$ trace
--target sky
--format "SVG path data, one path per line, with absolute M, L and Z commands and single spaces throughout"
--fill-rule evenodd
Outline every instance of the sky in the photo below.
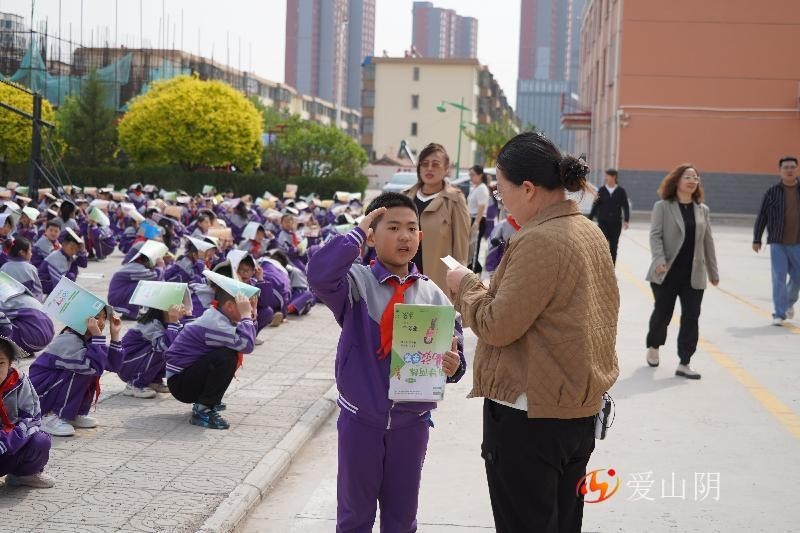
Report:
M 61 37 L 83 43 L 87 45 L 116 44 L 139 48 L 141 40 L 145 47 L 159 47 L 165 34 L 167 45 L 216 59 L 276 82 L 284 82 L 284 61 L 286 0 L 34 0 L 34 28 L 47 19 L 49 34 L 59 34 L 59 9 Z M 512 104 L 515 104 L 520 15 L 520 0 L 432 0 L 436 7 L 455 9 L 459 15 L 476 17 L 479 21 L 478 40 L 478 59 L 489 67 Z M 385 49 L 390 56 L 400 56 L 410 48 L 412 28 L 412 0 L 376 0 L 375 55 L 380 56 Z M 24 16 L 27 24 L 31 14 L 31 0 L 0 0 L 0 12 L 9 12 Z

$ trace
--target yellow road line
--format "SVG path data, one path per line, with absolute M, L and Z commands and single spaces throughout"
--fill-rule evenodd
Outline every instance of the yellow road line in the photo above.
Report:
M 714 288 L 743 305 L 749 308 L 756 313 L 771 320 L 773 316 L 771 312 L 758 305 L 731 291 L 718 286 Z M 789 332 L 800 335 L 800 328 L 799 328 L 785 321 L 782 327 Z M 650 253 L 650 249 L 646 246 L 634 238 L 626 235 L 627 240 Z
M 792 409 L 762 385 L 740 365 L 732 358 L 723 352 L 712 343 L 701 337 L 698 344 L 706 352 L 721 366 L 725 369 L 771 414 L 796 438 L 800 440 L 800 416 L 794 413 Z M 652 293 L 647 285 L 632 274 L 630 270 L 618 262 L 617 267 L 627 280 L 634 284 L 644 295 L 652 299 Z

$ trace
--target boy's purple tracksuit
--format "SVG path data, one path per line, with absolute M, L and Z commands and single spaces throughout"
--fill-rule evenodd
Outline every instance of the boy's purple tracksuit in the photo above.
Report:
M 42 471 L 48 462 L 51 443 L 50 435 L 40 430 L 41 414 L 38 397 L 30 380 L 25 373 L 12 368 L 1 386 L 5 391 L 0 399 L 10 422 L 14 427 L 9 431 L 0 431 L 0 476 L 11 474 L 19 476 L 31 475 Z
M 74 258 L 68 256 L 61 248 L 50 253 L 39 266 L 38 271 L 39 278 L 42 285 L 42 289 L 45 294 L 49 294 L 58 283 L 62 277 L 66 277 L 74 282 L 77 277 L 79 267 L 85 268 L 88 264 L 88 257 L 86 252 L 79 252 Z
M 381 531 L 403 532 L 416 530 L 416 516 L 419 487 L 431 420 L 430 412 L 437 406 L 432 402 L 394 402 L 388 399 L 390 357 L 378 359 L 377 350 L 381 343 L 379 326 L 382 315 L 394 292 L 386 280 L 396 278 L 377 260 L 371 267 L 356 263 L 366 236 L 359 227 L 347 234 L 335 237 L 319 250 L 309 262 L 308 277 L 312 290 L 331 310 L 342 329 L 337 352 L 335 368 L 341 411 L 338 423 L 338 434 L 337 531 L 371 531 L 378 502 L 381 510 Z M 405 291 L 405 303 L 452 305 L 436 284 L 412 268 L 409 276 L 418 280 Z M 459 370 L 448 382 L 458 382 L 467 367 L 464 358 L 460 319 L 457 319 L 454 332 L 457 337 L 461 362 Z
M 138 388 L 144 388 L 152 383 L 159 382 L 164 378 L 166 365 L 165 352 L 175 339 L 183 328 L 183 324 L 165 324 L 157 319 L 143 324 L 138 324 L 125 334 L 121 342 L 124 354 L 119 368 L 113 369 L 122 380 Z
M 292 292 L 291 281 L 288 272 L 280 263 L 273 259 L 265 257 L 258 261 L 261 267 L 262 267 L 265 281 L 269 282 L 271 286 L 271 293 L 268 301 L 274 312 L 280 312 L 286 315 L 288 306 L 292 298 Z M 262 294 L 261 297 L 268 298 Z
M 33 240 L 31 264 L 38 268 L 47 256 L 52 252 L 60 248 L 60 243 L 51 241 L 45 236 L 43 235 L 34 241 Z
M 130 299 L 139 282 L 143 280 L 150 281 L 159 281 L 162 277 L 163 272 L 160 268 L 150 269 L 138 262 L 133 262 L 124 265 L 114 273 L 109 285 L 108 302 L 119 313 L 125 318 L 132 319 L 136 319 L 139 312 L 139 306 L 129 303 Z
M 25 351 L 32 355 L 42 350 L 49 345 L 55 335 L 53 322 L 43 310 L 42 304 L 28 293 L 24 292 L 0 302 L 0 334 L 12 340 Z
M 179 283 L 202 283 L 206 280 L 202 273 L 206 268 L 206 264 L 200 260 L 192 261 L 189 257 L 183 256 L 165 269 L 164 276 L 164 281 Z
M 30 378 L 39 397 L 42 411 L 46 414 L 52 412 L 64 420 L 72 420 L 78 415 L 87 415 L 99 386 L 99 379 L 106 368 L 118 368 L 123 357 L 122 344 L 118 341 L 112 341 L 108 346 L 105 336 L 94 336 L 87 339 L 69 329 L 64 329 L 34 361 L 29 369 Z

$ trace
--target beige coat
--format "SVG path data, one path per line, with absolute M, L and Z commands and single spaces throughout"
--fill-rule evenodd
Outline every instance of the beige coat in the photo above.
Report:
M 431 202 L 420 216 L 420 228 L 423 233 L 422 246 L 423 273 L 431 279 L 447 294 L 446 279 L 447 268 L 440 258 L 450 255 L 463 264 L 467 264 L 469 245 L 470 219 L 467 210 L 466 200 L 460 189 L 446 184 L 444 190 Z M 420 185 L 415 185 L 404 193 L 414 199 Z
M 578 418 L 597 415 L 602 396 L 615 382 L 619 373 L 615 347 L 620 298 L 608 245 L 600 230 L 583 215 L 574 201 L 566 200 L 546 209 L 523 226 L 509 241 L 502 259 L 487 290 L 475 274 L 469 274 L 462 280 L 454 305 L 462 315 L 464 326 L 470 327 L 479 336 L 473 366 L 473 388 L 469 397 L 480 396 L 513 403 L 525 392 L 529 418 Z
M 685 232 L 685 226 L 678 202 L 674 200 L 665 201 L 661 200 L 654 205 L 651 218 L 650 243 L 652 262 L 646 278 L 650 283 L 662 284 L 683 243 Z M 695 223 L 695 241 L 691 279 L 692 288 L 703 291 L 707 286 L 707 278 L 715 281 L 719 280 L 719 275 L 714 243 L 709 218 L 709 208 L 704 204 L 693 203 Z M 656 274 L 656 266 L 667 264 L 667 273 Z

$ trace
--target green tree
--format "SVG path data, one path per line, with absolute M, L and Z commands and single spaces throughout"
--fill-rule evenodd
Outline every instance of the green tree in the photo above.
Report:
M 219 81 L 202 81 L 195 77 L 179 76 L 168 80 L 154 83 L 148 92 L 134 99 L 119 125 L 120 146 L 133 161 L 143 164 L 178 164 L 187 169 L 195 169 L 202 166 L 219 167 L 233 164 L 246 173 L 259 165 L 262 153 L 262 117 L 251 101 L 228 85 Z
M 262 127 L 264 132 L 269 132 L 275 130 L 278 125 L 286 123 L 290 116 L 288 110 L 279 108 L 277 105 L 265 106 L 258 96 L 252 95 L 250 100 L 262 116 Z
M 359 144 L 345 133 L 334 126 L 323 126 L 310 121 L 304 121 L 295 115 L 283 121 L 286 125 L 275 142 L 265 148 L 265 161 L 269 170 L 284 178 L 291 176 L 302 176 L 319 178 L 360 176 L 367 161 L 367 156 Z
M 0 107 L 0 161 L 10 165 L 18 165 L 30 161 L 32 135 L 32 121 L 6 109 Z M 30 94 L 0 82 L 0 101 L 22 111 L 32 114 L 33 104 L 33 98 Z M 42 105 L 42 119 L 51 123 L 56 123 L 55 114 L 49 102 L 43 98 Z M 48 130 L 43 127 L 42 132 L 43 138 L 49 134 Z
M 69 97 L 59 111 L 59 131 L 67 146 L 65 157 L 70 163 L 93 167 L 111 162 L 117 150 L 117 141 L 116 116 L 115 111 L 105 105 L 106 89 L 93 71 L 86 80 L 77 96 Z
M 518 131 L 514 123 L 507 119 L 487 124 L 476 125 L 474 132 L 464 128 L 464 134 L 469 138 L 475 141 L 484 158 L 483 166 L 493 166 L 501 149 L 505 144 L 509 140 L 516 135 Z

